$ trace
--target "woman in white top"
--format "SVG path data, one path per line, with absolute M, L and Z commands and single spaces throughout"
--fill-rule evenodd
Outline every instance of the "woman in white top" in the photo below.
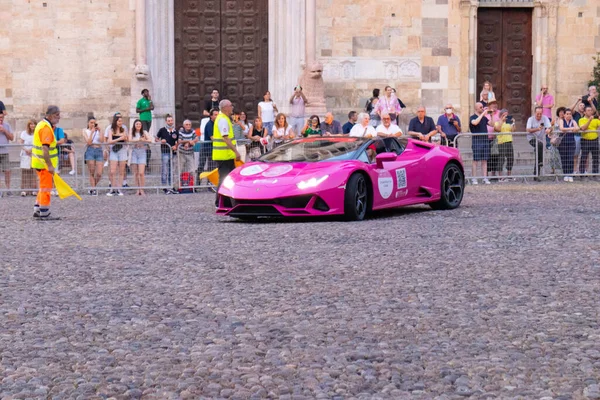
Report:
M 23 146 L 20 155 L 21 181 L 21 190 L 22 188 L 21 196 L 26 196 L 28 192 L 32 195 L 36 195 L 38 194 L 31 189 L 37 188 L 37 184 L 35 176 L 35 172 L 31 167 L 31 158 L 33 142 L 35 128 L 37 124 L 34 120 L 29 120 L 26 129 L 20 135 L 19 143 Z
M 374 127 L 370 123 L 370 116 L 365 112 L 361 112 L 358 116 L 356 125 L 354 125 L 349 134 L 350 137 L 358 137 L 375 138 L 377 135 Z
M 146 146 L 147 143 L 151 143 L 152 141 L 147 131 L 143 130 L 143 126 L 141 121 L 138 118 L 134 123 L 128 138 L 129 142 L 134 143 L 131 153 L 130 165 L 132 168 L 135 178 L 135 185 L 137 189 L 136 195 L 144 196 L 145 194 L 143 188 L 145 185 L 145 170 L 147 161 Z
M 274 102 L 272 101 L 270 92 L 266 91 L 264 95 L 264 100 L 258 104 L 258 115 L 261 119 L 265 128 L 266 128 L 270 135 L 274 125 L 275 118 L 275 114 L 278 110 Z
M 295 135 L 290 125 L 288 124 L 286 116 L 282 113 L 278 113 L 275 123 L 272 130 L 273 136 L 273 148 L 283 144 L 284 140 L 290 139 L 294 139 Z
M 83 130 L 83 137 L 86 143 L 86 148 L 84 158 L 89 170 L 89 179 L 91 188 L 88 193 L 93 196 L 97 196 L 97 190 L 95 189 L 102 176 L 103 168 L 103 152 L 101 144 L 104 142 L 104 138 L 99 131 L 97 121 L 93 116 L 88 119 L 88 127 Z

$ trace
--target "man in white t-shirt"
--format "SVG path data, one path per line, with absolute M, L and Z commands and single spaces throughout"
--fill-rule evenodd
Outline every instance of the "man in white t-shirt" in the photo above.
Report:
M 377 136 L 382 137 L 386 137 L 391 136 L 400 137 L 403 133 L 399 126 L 392 123 L 390 115 L 384 112 L 381 116 L 382 123 L 376 128 Z

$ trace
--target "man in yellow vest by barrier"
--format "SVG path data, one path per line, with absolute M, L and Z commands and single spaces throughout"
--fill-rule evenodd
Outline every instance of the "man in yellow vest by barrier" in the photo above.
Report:
M 242 159 L 236 148 L 236 143 L 234 136 L 233 126 L 230 118 L 233 112 L 233 104 L 228 100 L 224 99 L 219 104 L 220 112 L 214 122 L 212 158 L 217 163 L 219 178 L 219 182 L 216 195 L 215 206 L 219 208 L 219 200 L 218 189 L 229 173 L 235 169 L 235 161 Z
M 47 219 L 50 215 L 51 192 L 53 187 L 53 175 L 58 165 L 58 154 L 57 143 L 52 126 L 57 125 L 60 119 L 60 111 L 58 107 L 51 105 L 47 109 L 45 118 L 37 124 L 34 133 L 31 164 L 32 168 L 36 170 L 39 178 L 39 188 L 37 198 L 34 207 L 34 218 Z

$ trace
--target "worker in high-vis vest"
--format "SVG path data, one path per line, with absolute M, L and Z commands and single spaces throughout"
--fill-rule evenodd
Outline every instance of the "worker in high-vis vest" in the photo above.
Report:
M 31 163 L 32 168 L 36 170 L 38 175 L 39 187 L 36 202 L 34 206 L 34 218 L 43 219 L 50 217 L 51 192 L 53 187 L 53 175 L 58 165 L 58 155 L 57 142 L 55 137 L 53 127 L 60 121 L 60 111 L 58 107 L 50 105 L 47 110 L 45 118 L 37 124 L 34 132 Z
M 219 104 L 220 112 L 215 120 L 212 141 L 213 145 L 212 154 L 212 158 L 217 164 L 219 177 L 219 181 L 215 203 L 215 207 L 219 207 L 219 200 L 218 189 L 227 175 L 235 169 L 235 161 L 242 159 L 236 147 L 236 141 L 234 138 L 233 126 L 231 120 L 231 116 L 233 112 L 233 105 L 229 100 L 223 99 Z

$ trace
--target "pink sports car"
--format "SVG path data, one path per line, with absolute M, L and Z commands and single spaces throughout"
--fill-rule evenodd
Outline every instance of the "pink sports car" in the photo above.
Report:
M 411 139 L 393 137 L 373 139 L 331 136 L 300 139 L 280 146 L 265 154 L 256 162 L 248 163 L 236 169 L 224 179 L 219 190 L 217 213 L 242 219 L 253 219 L 259 217 L 319 217 L 340 215 L 349 220 L 363 220 L 371 211 L 422 203 L 428 204 L 435 209 L 453 209 L 459 206 L 463 198 L 465 181 L 462 161 L 458 150 Z

